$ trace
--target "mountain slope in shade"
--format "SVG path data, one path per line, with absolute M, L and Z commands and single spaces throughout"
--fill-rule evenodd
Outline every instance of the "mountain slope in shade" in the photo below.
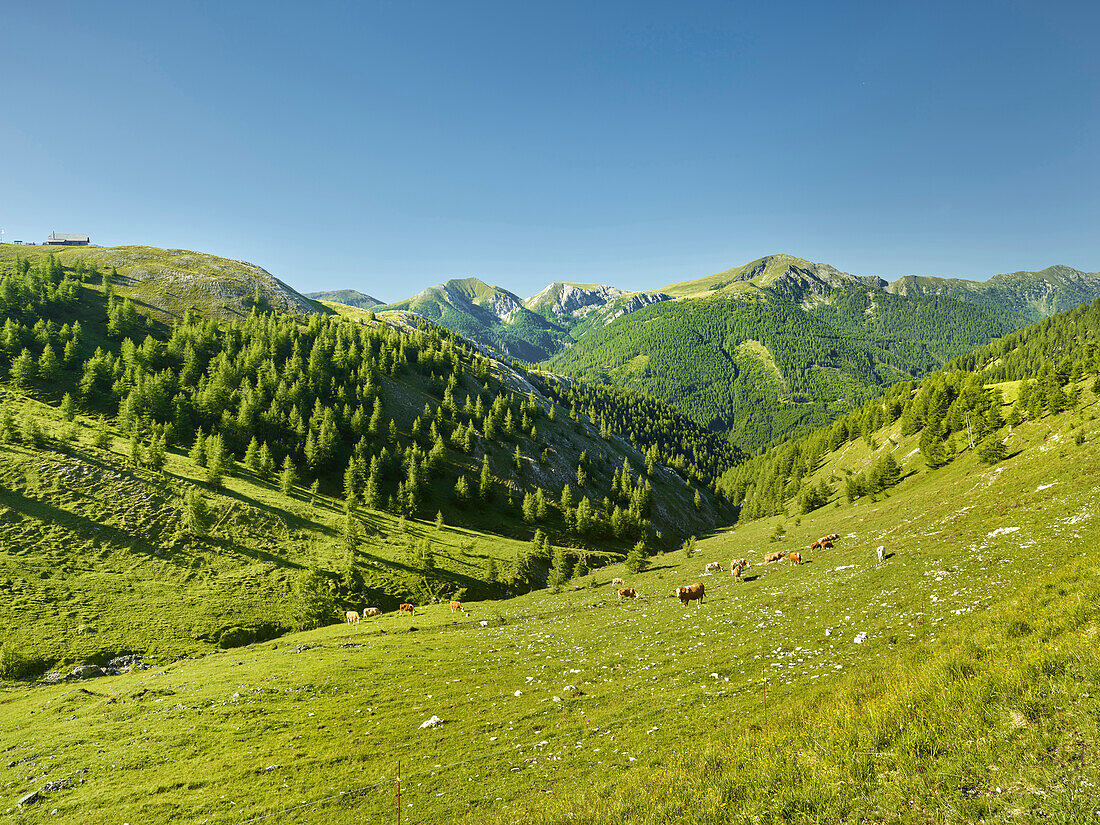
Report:
M 994 307 L 1014 313 L 1031 321 L 1037 321 L 1100 297 L 1100 272 L 1087 273 L 1062 265 L 1055 265 L 1040 271 L 1020 271 L 996 275 L 984 282 L 956 279 L 921 276 L 903 276 L 889 285 L 887 290 L 900 295 L 940 295 L 971 303 Z
M 371 296 L 353 289 L 340 289 L 334 290 L 306 293 L 306 297 L 314 300 L 337 303 L 366 309 L 383 304 L 383 302 Z

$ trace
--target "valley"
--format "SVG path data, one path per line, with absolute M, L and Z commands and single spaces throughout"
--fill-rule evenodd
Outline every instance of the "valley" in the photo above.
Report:
M 910 332 L 945 310 L 939 298 L 926 299 L 926 317 L 876 296 L 875 321 L 908 343 L 892 355 L 927 378 L 872 366 L 836 325 L 868 313 L 854 293 L 806 319 L 768 298 L 720 296 L 702 304 L 663 300 L 615 320 L 654 325 L 685 317 L 701 331 L 723 325 L 721 354 L 784 403 L 805 404 L 772 327 L 848 394 L 807 432 L 750 455 L 653 395 L 504 360 L 407 310 L 329 304 L 312 315 L 270 311 L 262 291 L 220 321 L 215 306 L 189 306 L 167 324 L 154 282 L 50 257 L 29 264 L 0 262 L 4 380 L 0 387 L 0 732 L 9 758 L 0 772 L 11 822 L 84 821 L 108 809 L 125 821 L 289 822 L 386 820 L 474 822 L 704 822 L 1034 819 L 1069 822 L 1099 804 L 1096 739 L 1100 582 L 1088 561 L 1100 495 L 1100 301 L 1061 313 L 942 362 L 911 343 Z M 635 376 L 666 367 L 676 351 L 652 347 L 624 362 Z M 989 320 L 950 313 L 956 342 Z M 674 589 L 703 582 L 704 602 L 681 606 Z M 894 382 L 877 397 L 854 391 L 859 376 Z M 766 554 L 798 551 L 804 563 L 763 563 Z M 832 351 L 805 343 L 833 324 Z M 621 602 L 610 583 L 619 577 L 640 596 Z M 728 573 L 731 558 L 750 561 L 740 583 Z M 840 536 L 829 550 L 807 549 L 828 533 Z M 381 613 L 346 625 L 345 610 Z M 683 338 L 674 324 L 657 338 Z M 696 380 L 718 387 L 720 372 Z

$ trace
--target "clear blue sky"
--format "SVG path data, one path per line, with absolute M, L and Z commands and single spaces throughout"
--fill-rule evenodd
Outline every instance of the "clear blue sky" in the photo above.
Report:
M 423 3 L 410 1 L 345 3 L 22 3 L 1 7 L 0 225 L 9 239 L 42 240 L 51 231 L 89 233 L 96 243 L 183 247 L 256 262 L 302 291 L 349 286 L 394 301 L 447 278 L 473 275 L 528 296 L 552 280 L 584 280 L 642 289 L 709 274 L 773 252 L 787 251 L 862 275 L 938 274 L 983 279 L 997 272 L 1059 264 L 1100 271 L 1100 9 L 1095 2 L 685 2 Z

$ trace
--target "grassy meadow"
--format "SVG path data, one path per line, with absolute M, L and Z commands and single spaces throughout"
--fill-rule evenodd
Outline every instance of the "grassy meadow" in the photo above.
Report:
M 415 822 L 1088 822 L 1100 808 L 1096 754 L 1100 661 L 1097 656 L 1099 584 L 1089 554 L 1096 541 L 1100 470 L 1096 398 L 1086 388 L 1077 411 L 1025 422 L 1011 432 L 1008 459 L 989 468 L 967 450 L 943 469 L 927 471 L 914 441 L 892 427 L 841 448 L 819 465 L 818 476 L 839 479 L 892 451 L 903 467 L 904 479 L 880 501 L 836 499 L 807 515 L 765 518 L 701 538 L 690 559 L 683 551 L 655 556 L 650 570 L 634 576 L 613 564 L 565 586 L 502 601 L 467 602 L 468 617 L 435 603 L 410 617 L 390 613 L 357 625 L 332 626 L 224 651 L 169 649 L 122 675 L 50 685 L 6 682 L 0 695 L 4 816 L 12 822 L 391 822 Z M 149 593 L 119 598 L 97 621 L 100 635 L 126 623 L 154 628 L 173 620 L 172 599 L 205 601 L 217 586 L 229 596 L 239 584 L 211 575 L 205 592 L 168 579 L 154 600 L 156 566 L 178 563 L 156 556 L 127 581 L 146 580 Z M 809 553 L 801 566 L 760 564 L 764 552 L 802 548 L 832 531 L 841 535 L 834 549 Z M 76 632 L 82 594 L 74 587 L 43 634 Z M 697 580 L 707 584 L 706 602 L 685 609 L 669 592 Z M 301 501 L 282 507 L 323 528 L 326 508 Z M 618 604 L 609 582 L 619 575 L 643 594 L 637 602 Z M 728 559 L 745 555 L 752 563 L 742 584 L 728 576 Z M 504 539 L 475 536 L 480 552 L 507 555 Z M 16 799 L 43 787 L 38 801 L 19 809 Z M 264 545 L 275 557 L 286 550 L 279 535 Z M 29 564 L 34 552 L 15 559 L 8 544 L 6 564 Z M 723 562 L 723 574 L 701 575 L 709 561 Z M 879 565 L 874 550 L 881 544 L 889 557 Z

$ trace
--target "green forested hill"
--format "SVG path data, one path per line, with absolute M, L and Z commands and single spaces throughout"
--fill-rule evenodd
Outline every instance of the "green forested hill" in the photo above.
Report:
M 1100 305 L 1099 299 L 1011 334 L 957 358 L 920 382 L 902 382 L 833 423 L 804 437 L 781 444 L 727 472 L 719 485 L 724 495 L 741 508 L 741 518 L 752 519 L 792 511 L 808 512 L 823 505 L 838 491 L 851 499 L 881 496 L 902 478 L 902 462 L 892 458 L 899 444 L 893 435 L 888 446 L 875 443 L 875 431 L 896 424 L 897 438 L 909 438 L 915 448 L 905 458 L 920 454 L 923 465 L 933 470 L 949 464 L 968 449 L 990 464 L 1002 460 L 1010 448 L 1012 430 L 1024 422 L 1079 409 L 1084 385 L 1095 396 L 1100 393 Z M 864 474 L 820 473 L 822 457 L 863 438 L 873 453 L 883 446 L 880 463 L 866 463 Z
M 902 379 L 926 374 L 949 358 L 1014 329 L 1019 324 L 1007 314 L 937 296 L 912 299 L 850 285 L 833 289 L 828 301 L 802 306 L 763 289 L 662 303 L 630 315 L 590 335 L 549 362 L 553 368 L 593 381 L 605 380 L 659 397 L 712 429 L 727 434 L 744 449 L 754 450 L 810 427 L 819 425 L 880 392 L 882 387 Z
M 412 311 L 480 344 L 512 357 L 531 362 L 539 361 L 557 351 L 565 334 L 565 329 L 525 307 L 518 297 L 498 287 L 492 287 L 475 278 L 452 280 L 440 285 L 431 287 L 405 301 L 383 306 L 378 308 Z
M 1095 300 L 1100 294 L 1100 273 L 1086 273 L 1064 266 L 1058 265 L 1039 271 L 1021 271 L 996 275 L 984 282 L 919 276 L 905 276 L 890 284 L 889 290 L 897 294 L 910 295 L 938 295 L 976 304 L 993 307 L 1035 321 Z
M 301 622 L 300 572 L 328 584 L 344 605 L 442 597 L 463 590 L 483 596 L 522 591 L 568 575 L 572 566 L 632 553 L 638 559 L 733 517 L 711 490 L 721 473 L 740 457 L 730 446 L 655 400 L 610 395 L 599 405 L 562 406 L 563 390 L 532 381 L 446 329 L 396 313 L 299 316 L 253 309 L 245 318 L 224 324 L 189 310 L 168 326 L 77 270 L 48 257 L 30 265 L 0 265 L 0 589 L 10 595 L 5 626 L 18 614 L 24 630 L 55 625 L 58 603 L 71 605 L 80 622 L 95 627 L 118 604 L 136 604 L 133 587 L 160 605 L 168 592 L 186 595 L 173 605 L 171 627 L 135 625 L 109 639 L 58 637 L 43 656 L 62 661 L 73 643 L 83 651 L 159 643 L 167 650 L 191 649 L 196 632 L 212 644 L 227 627 L 265 634 Z M 248 597 L 235 598 L 246 580 Z
M 875 276 L 854 276 L 827 265 L 780 253 L 700 279 L 671 284 L 654 293 L 627 293 L 602 285 L 554 283 L 521 305 L 514 295 L 471 278 L 434 287 L 395 307 L 416 311 L 484 345 L 529 362 L 537 359 L 553 369 L 653 394 L 751 451 L 829 421 L 896 380 L 924 376 L 951 358 L 1034 320 L 1094 298 L 1100 291 L 1100 278 L 1065 267 L 995 276 L 986 283 L 910 276 L 890 284 Z

